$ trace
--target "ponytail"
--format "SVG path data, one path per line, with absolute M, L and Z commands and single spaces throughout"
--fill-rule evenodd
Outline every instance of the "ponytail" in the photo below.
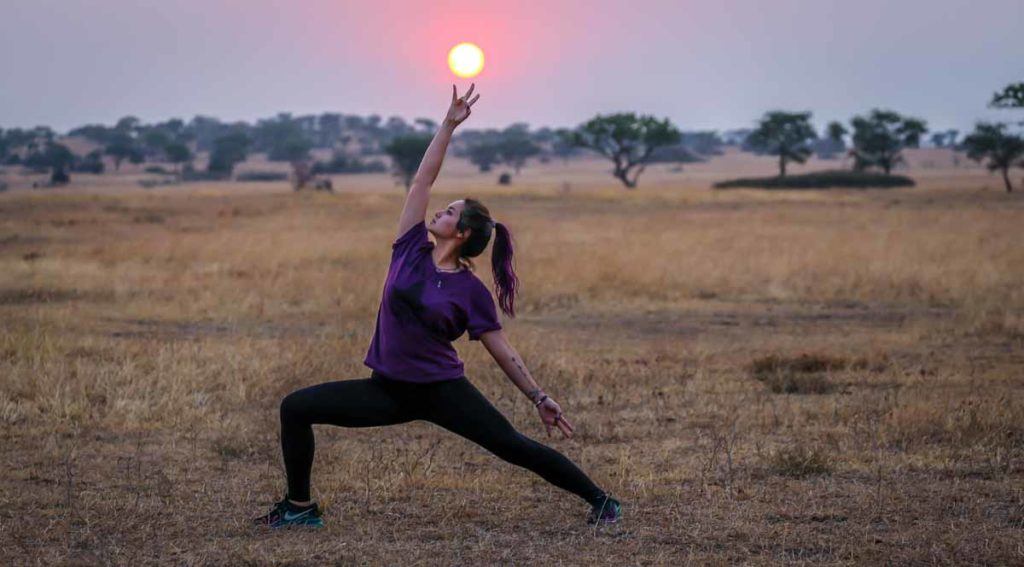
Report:
M 496 292 L 501 310 L 509 316 L 514 318 L 514 301 L 518 291 L 519 282 L 514 270 L 513 264 L 514 248 L 512 236 L 506 225 L 495 221 L 495 239 L 492 249 L 492 266 Z
M 459 231 L 471 229 L 471 235 L 462 246 L 460 260 L 464 260 L 471 269 L 473 265 L 471 258 L 476 257 L 484 251 L 493 234 L 494 240 L 491 257 L 495 288 L 499 306 L 506 315 L 514 318 L 514 300 L 518 293 L 519 281 L 514 271 L 513 262 L 514 249 L 512 236 L 507 226 L 492 219 L 489 210 L 479 201 L 471 197 L 466 197 L 464 207 L 457 225 Z

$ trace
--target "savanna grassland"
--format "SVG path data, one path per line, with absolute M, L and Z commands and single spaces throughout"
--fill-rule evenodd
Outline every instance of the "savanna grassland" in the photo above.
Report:
M 278 403 L 292 389 L 324 381 L 369 377 L 364 364 L 404 193 L 385 176 L 337 176 L 337 194 L 293 193 L 285 183 L 184 185 L 142 190 L 126 176 L 80 177 L 62 190 L 13 189 L 0 195 L 0 547 L 4 564 L 398 564 L 403 565 L 781 563 L 1024 563 L 1024 200 L 978 167 L 954 167 L 923 151 L 911 159 L 915 188 L 859 191 L 712 191 L 710 182 L 751 173 L 772 174 L 774 161 L 733 154 L 677 172 L 652 165 L 633 192 L 616 185 L 601 161 L 531 166 L 507 188 L 450 157 L 434 189 L 429 213 L 464 195 L 480 197 L 515 234 L 521 291 L 515 320 L 502 317 L 507 334 L 542 387 L 558 401 L 577 430 L 574 438 L 547 437 L 535 411 L 479 344 L 463 337 L 456 343 L 469 377 L 522 432 L 565 453 L 624 503 L 624 523 L 596 529 L 585 525 L 585 503 L 429 422 L 360 430 L 318 426 L 312 495 L 325 505 L 325 530 L 267 533 L 248 524 L 284 493 L 284 476 L 278 441 Z M 489 250 L 477 260 L 477 274 L 490 286 Z

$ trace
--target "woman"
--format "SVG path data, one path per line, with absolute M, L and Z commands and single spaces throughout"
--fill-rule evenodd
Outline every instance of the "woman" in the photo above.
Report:
M 450 343 L 468 330 L 470 340 L 480 340 L 513 382 L 534 404 L 549 436 L 555 426 L 568 438 L 574 430 L 557 403 L 538 387 L 515 350 L 505 339 L 489 289 L 472 272 L 471 258 L 479 255 L 496 232 L 492 266 L 501 310 L 513 318 L 517 279 L 512 268 L 513 245 L 507 226 L 493 220 L 484 204 L 471 198 L 455 201 L 434 215 L 427 226 L 424 219 L 431 186 L 436 178 L 455 128 L 468 117 L 479 95 L 470 100 L 475 84 L 460 98 L 454 86 L 450 108 L 421 161 L 402 211 L 376 323 L 376 329 L 364 362 L 372 371 L 370 378 L 329 382 L 294 391 L 283 399 L 280 409 L 282 449 L 287 476 L 287 494 L 268 514 L 255 519 L 254 523 L 276 527 L 291 525 L 323 526 L 322 513 L 310 497 L 310 473 L 314 456 L 313 424 L 328 424 L 346 427 L 372 427 L 427 420 L 475 442 L 506 461 L 529 469 L 554 485 L 575 494 L 592 505 L 587 523 L 616 523 L 621 516 L 621 504 L 594 484 L 576 465 L 560 453 L 521 434 L 463 375 L 463 365 Z M 427 240 L 428 231 L 435 236 L 436 244 Z

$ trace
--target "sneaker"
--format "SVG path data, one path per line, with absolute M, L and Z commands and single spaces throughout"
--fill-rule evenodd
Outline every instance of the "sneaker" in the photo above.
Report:
M 621 503 L 617 500 L 609 496 L 603 501 L 602 505 L 594 505 L 587 518 L 587 524 L 613 524 L 618 522 L 622 516 L 622 510 Z
M 270 512 L 253 520 L 254 525 L 264 525 L 274 528 L 297 525 L 315 527 L 323 527 L 324 523 L 321 517 L 321 511 L 315 502 L 307 507 L 300 507 L 291 503 L 287 496 L 273 506 Z

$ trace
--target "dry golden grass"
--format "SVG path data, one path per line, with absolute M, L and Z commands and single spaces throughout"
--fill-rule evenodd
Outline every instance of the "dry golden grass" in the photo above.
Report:
M 977 168 L 938 167 L 935 152 L 911 161 L 921 186 L 906 190 L 814 192 L 711 191 L 709 182 L 734 175 L 772 172 L 772 161 L 732 155 L 676 173 L 652 166 L 635 192 L 618 187 L 599 161 L 530 167 L 512 187 L 500 188 L 455 159 L 445 164 L 430 210 L 468 194 L 479 196 L 518 238 L 519 314 L 505 329 L 538 380 L 561 404 L 578 431 L 574 439 L 547 438 L 533 410 L 478 343 L 457 342 L 471 380 L 525 433 L 563 452 L 625 503 L 624 524 L 595 530 L 582 522 L 587 507 L 575 497 L 426 422 L 360 430 L 318 426 L 313 496 L 326 504 L 326 531 L 266 533 L 247 524 L 283 492 L 277 409 L 282 395 L 303 385 L 369 376 L 363 365 L 403 195 L 385 176 L 336 177 L 337 195 L 295 194 L 282 184 L 213 184 L 141 190 L 130 175 L 82 180 L 82 185 L 50 192 L 14 190 L 0 196 L 0 420 L 3 462 L 0 552 L 12 564 L 180 563 L 191 564 L 437 564 L 926 563 L 941 562 L 1004 564 L 1024 562 L 1024 289 L 1023 202 Z M 489 255 L 479 258 L 478 274 L 490 285 Z

